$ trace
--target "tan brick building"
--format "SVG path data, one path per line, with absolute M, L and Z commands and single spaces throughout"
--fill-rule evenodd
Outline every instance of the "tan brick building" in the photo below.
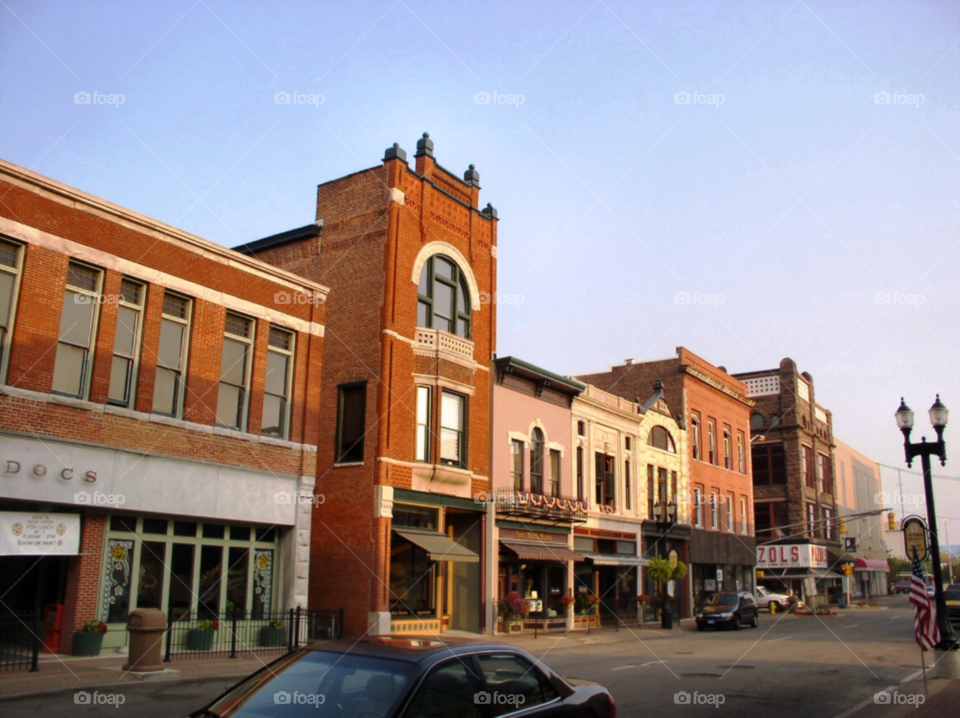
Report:
M 487 527 L 483 507 L 473 497 L 489 488 L 490 363 L 496 336 L 495 310 L 489 299 L 496 295 L 496 211 L 479 207 L 479 174 L 471 166 L 461 177 L 443 168 L 434 160 L 433 143 L 426 134 L 418 142 L 413 168 L 398 144 L 388 149 L 381 164 L 318 186 L 316 225 L 253 242 L 237 249 L 331 287 L 325 351 L 316 488 L 329 499 L 314 512 L 310 598 L 312 605 L 345 609 L 346 633 L 437 632 L 446 629 L 483 630 L 483 537 Z
M 211 617 L 233 609 L 255 617 L 306 603 L 311 513 L 295 496 L 311 495 L 315 479 L 326 287 L 0 160 L 0 528 L 13 536 L 0 558 L 3 575 L 16 578 L 4 587 L 2 611 L 24 615 L 47 603 L 66 606 L 62 650 L 70 651 L 74 631 L 87 620 L 100 619 L 110 624 L 105 646 L 124 645 L 127 614 L 136 607 L 161 608 L 177 618 Z M 57 531 L 52 544 L 31 543 L 30 532 L 46 521 Z

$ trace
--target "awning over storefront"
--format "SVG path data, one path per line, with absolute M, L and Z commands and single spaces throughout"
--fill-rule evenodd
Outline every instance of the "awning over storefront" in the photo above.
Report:
M 889 566 L 887 561 L 878 559 L 858 558 L 854 563 L 854 570 L 880 572 L 889 572 Z
M 501 542 L 501 545 L 516 554 L 520 559 L 527 560 L 560 561 L 584 561 L 586 557 L 563 546 L 544 543 Z
M 648 560 L 641 557 L 633 556 L 598 555 L 591 554 L 586 556 L 594 565 L 609 566 L 620 566 L 635 567 L 648 565 Z
M 764 578 L 795 579 L 811 579 L 824 580 L 841 579 L 843 575 L 829 570 L 810 568 L 812 569 L 799 569 L 765 570 Z
M 480 558 L 478 554 L 455 542 L 440 532 L 408 529 L 394 529 L 396 534 L 427 552 L 429 558 L 433 561 L 446 561 L 478 563 Z

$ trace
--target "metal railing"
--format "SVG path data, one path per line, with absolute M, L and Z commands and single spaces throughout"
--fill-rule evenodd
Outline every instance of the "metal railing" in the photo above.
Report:
M 0 616 L 0 672 L 23 670 L 28 670 L 32 672 L 39 670 L 38 666 L 42 632 L 39 614 L 22 614 L 16 615 L 5 613 Z

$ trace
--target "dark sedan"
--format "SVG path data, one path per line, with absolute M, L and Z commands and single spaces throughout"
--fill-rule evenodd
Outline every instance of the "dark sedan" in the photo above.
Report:
M 759 610 L 753 596 L 748 592 L 732 593 L 719 593 L 711 595 L 697 613 L 696 620 L 698 630 L 702 631 L 709 627 L 729 627 L 737 631 L 744 623 L 756 629 L 759 619 Z
M 367 637 L 357 641 L 339 640 L 295 650 L 236 685 L 192 717 L 284 718 L 294 717 L 335 718 L 496 718 L 522 711 L 524 717 L 566 716 L 572 718 L 616 718 L 616 709 L 612 697 L 602 686 L 584 681 L 571 682 L 557 675 L 527 652 L 511 646 L 467 640 L 408 637 Z

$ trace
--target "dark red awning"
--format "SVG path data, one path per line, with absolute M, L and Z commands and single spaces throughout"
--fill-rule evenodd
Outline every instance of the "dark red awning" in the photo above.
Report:
M 887 572 L 889 568 L 887 561 L 878 559 L 859 558 L 854 561 L 854 570 L 879 571 Z

